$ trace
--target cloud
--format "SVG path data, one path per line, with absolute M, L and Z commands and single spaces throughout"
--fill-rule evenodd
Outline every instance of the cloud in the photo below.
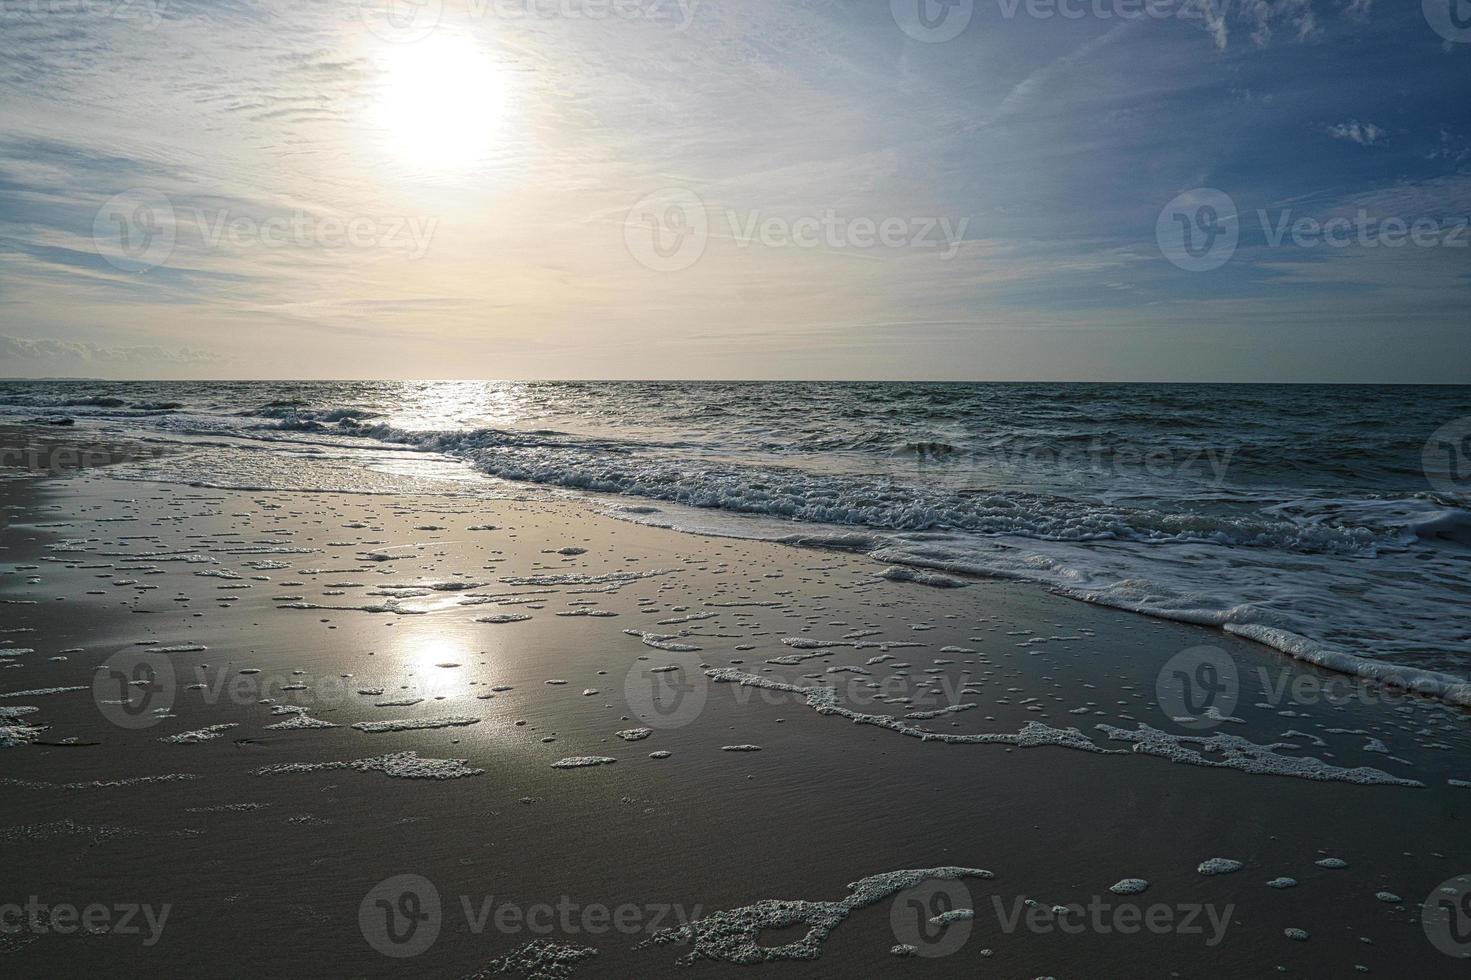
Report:
M 1310 39 L 1318 30 L 1316 14 L 1310 0 L 1244 0 L 1243 13 L 1251 28 L 1251 40 L 1258 45 L 1264 45 L 1271 41 L 1276 26 L 1280 25 L 1293 32 L 1299 41 Z
M 1317 40 L 1323 35 L 1324 29 L 1320 22 L 1319 10 L 1326 5 L 1331 15 L 1335 0 L 1182 0 L 1182 16 L 1199 19 L 1219 50 L 1227 50 L 1233 22 L 1247 31 L 1252 44 L 1258 47 L 1266 47 L 1282 32 L 1298 43 Z M 1344 19 L 1359 24 L 1369 21 L 1373 0 L 1336 0 L 1338 10 Z
M 1324 127 L 1324 131 L 1330 136 L 1336 139 L 1352 142 L 1365 146 L 1371 146 L 1386 140 L 1389 134 L 1380 127 L 1372 123 L 1361 123 L 1355 119 L 1351 121 Z
M 1179 18 L 1005 18 L 988 2 L 968 31 L 944 45 L 912 42 L 882 2 L 772 0 L 702 3 L 684 28 L 650 19 L 566 17 L 573 4 L 444 3 L 442 24 L 421 46 L 472 39 L 499 76 L 497 135 L 482 161 L 441 170 L 422 164 L 383 110 L 401 47 L 369 31 L 354 0 L 312 5 L 272 0 L 132 0 L 164 12 L 146 31 L 83 3 L 75 16 L 19 16 L 0 33 L 0 176 L 0 330 L 0 373 L 130 376 L 644 376 L 654 355 L 668 376 L 798 374 L 814 376 L 1191 373 L 1193 352 L 1272 314 L 1367 324 L 1335 349 L 1373 360 L 1405 309 L 1451 310 L 1465 295 L 1464 253 L 1450 250 L 1392 266 L 1424 277 L 1413 296 L 1395 290 L 1383 255 L 1241 250 L 1227 269 L 1189 276 L 1164 261 L 1155 238 L 1160 207 L 1187 187 L 1220 187 L 1249 215 L 1262 206 L 1332 209 L 1369 201 L 1392 214 L 1466 213 L 1463 195 L 1443 182 L 1471 159 L 1469 110 L 1440 96 L 1462 82 L 1462 59 L 1444 58 L 1417 5 L 1350 0 L 1176 0 Z M 766 248 L 726 234 L 729 217 L 792 222 L 831 211 L 851 220 L 970 219 L 965 247 L 948 262 L 927 250 Z M 678 274 L 653 274 L 631 255 L 625 224 L 632 202 L 673 185 L 696 191 L 710 212 L 711 236 L 698 264 Z M 116 196 L 143 190 L 163 195 L 174 247 L 160 266 L 118 268 L 103 255 L 97 220 Z M 301 215 L 308 230 L 366 218 L 374 231 L 361 246 L 314 233 L 276 243 L 254 230 Z M 1178 340 L 1169 355 L 1109 348 L 1143 321 Z M 410 220 L 437 230 L 416 259 L 390 230 Z M 1441 372 L 1471 363 L 1448 314 Z M 1001 350 L 954 325 L 978 325 L 1013 339 Z M 1374 148 L 1333 153 L 1325 137 Z M 1081 351 L 1072 335 L 1085 327 L 1098 346 Z M 871 324 L 894 324 L 879 350 Z M 1349 288 L 1333 307 L 1323 297 L 1344 282 Z M 1217 368 L 1251 374 L 1252 360 Z
M 42 338 L 21 338 L 0 334 L 0 362 L 46 363 L 68 363 L 82 365 L 112 366 L 121 364 L 138 365 L 214 363 L 224 359 L 220 356 L 206 351 L 181 347 L 170 348 L 155 345 L 115 346 L 73 342 Z

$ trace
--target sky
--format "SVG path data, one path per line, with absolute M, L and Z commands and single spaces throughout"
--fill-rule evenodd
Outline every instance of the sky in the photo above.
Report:
M 0 375 L 130 378 L 820 378 L 1461 383 L 1471 379 L 1471 99 L 1471 0 L 364 0 L 0 0 Z

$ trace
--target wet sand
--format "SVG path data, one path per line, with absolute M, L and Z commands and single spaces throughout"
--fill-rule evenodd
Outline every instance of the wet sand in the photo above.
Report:
M 101 468 L 66 477 L 5 479 L 0 567 L 0 703 L 16 745 L 0 749 L 0 840 L 5 902 L 168 908 L 161 929 L 82 935 L 30 929 L 0 934 L 6 973 L 149 975 L 468 976 L 486 970 L 533 977 L 988 975 L 1001 977 L 1288 976 L 1448 976 L 1465 967 L 1433 945 L 1421 907 L 1441 883 L 1471 871 L 1471 792 L 1467 712 L 1406 695 L 1322 697 L 1333 677 L 1226 634 L 1092 607 L 1013 582 L 973 581 L 954 589 L 886 579 L 864 556 L 696 536 L 609 519 L 568 501 L 232 491 L 117 480 Z M 1227 722 L 1182 727 L 1162 705 L 1155 681 L 1171 658 L 1204 646 L 1223 652 L 1241 670 L 1240 694 Z M 1095 726 L 1291 745 L 1223 769 L 1141 752 Z M 813 904 L 759 906 L 744 920 L 791 923 L 748 942 L 733 911 L 773 898 Z M 1077 903 L 1080 931 L 1045 921 L 1048 908 Z M 1322 760 L 1312 779 L 1270 771 L 1303 756 Z M 1244 863 L 1233 874 L 1203 875 L 1196 866 L 1218 856 Z M 871 880 L 844 906 L 859 879 L 928 868 L 926 875 Z M 1150 882 L 1133 897 L 1108 891 L 1126 877 Z M 695 918 L 692 943 L 660 931 Z M 969 907 L 975 916 L 931 925 L 929 917 Z M 1134 913 L 1154 915 L 1158 928 L 1128 930 Z M 1023 745 L 956 740 L 975 735 L 1010 737 Z

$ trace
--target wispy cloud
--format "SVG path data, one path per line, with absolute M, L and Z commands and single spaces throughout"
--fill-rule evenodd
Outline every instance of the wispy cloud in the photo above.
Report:
M 923 44 L 902 32 L 885 3 L 784 0 L 698 3 L 687 18 L 564 17 L 571 4 L 446 3 L 431 37 L 401 44 L 370 31 L 357 4 L 171 0 L 148 25 L 113 17 L 19 17 L 0 39 L 0 318 L 12 335 L 56 341 L 55 356 L 141 373 L 154 367 L 138 350 L 196 351 L 218 359 L 189 363 L 231 374 L 611 375 L 624 374 L 766 374 L 779 359 L 794 374 L 1011 374 L 1050 356 L 1126 368 L 1107 343 L 1143 358 L 1140 324 L 1150 324 L 1168 375 L 1250 315 L 1353 323 L 1344 351 L 1372 351 L 1407 303 L 1385 273 L 1408 265 L 1385 252 L 1268 250 L 1249 240 L 1217 273 L 1189 275 L 1166 262 L 1154 235 L 1162 207 L 1185 190 L 1214 186 L 1248 216 L 1260 207 L 1318 216 L 1445 191 L 1471 161 L 1471 109 L 1455 101 L 1471 49 L 1446 52 L 1418 9 L 1350 0 L 1182 0 L 1170 18 L 1039 18 L 980 3 L 967 30 L 946 43 Z M 427 166 L 413 132 L 382 110 L 444 39 L 468 42 L 493 69 L 496 95 L 444 86 L 416 89 L 425 109 L 487 132 L 483 154 L 456 168 Z M 675 273 L 650 270 L 631 255 L 625 232 L 633 203 L 669 187 L 696 193 L 709 228 L 698 261 Z M 955 250 L 857 245 L 869 225 L 915 228 L 927 218 L 966 228 Z M 1466 286 L 1450 252 L 1421 258 L 1415 309 L 1448 311 Z M 832 213 L 844 234 L 809 247 L 760 232 L 765 221 L 787 231 Z M 117 237 L 121 219 L 158 232 L 152 257 Z M 1003 349 L 976 341 L 963 325 L 1007 339 Z M 158 356 L 158 370 L 183 370 L 177 357 Z M 36 357 L 8 356 L 40 372 Z
M 123 346 L 70 342 L 44 338 L 21 338 L 0 334 L 0 363 L 39 364 L 53 366 L 92 367 L 103 366 L 114 367 L 120 364 L 135 368 L 162 362 L 170 364 L 211 364 L 222 360 L 219 355 L 204 350 L 166 347 L 155 345 Z
M 1351 121 L 1324 127 L 1324 131 L 1330 136 L 1336 139 L 1343 140 L 1366 146 L 1371 146 L 1383 141 L 1388 137 L 1388 133 L 1377 125 L 1367 122 L 1361 123 L 1355 119 Z

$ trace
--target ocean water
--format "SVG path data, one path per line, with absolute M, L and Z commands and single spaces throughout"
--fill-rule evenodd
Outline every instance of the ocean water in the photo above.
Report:
M 0 419 L 69 418 L 106 440 L 185 444 L 185 451 L 126 465 L 117 475 L 219 486 L 388 492 L 431 489 L 493 496 L 514 493 L 573 494 L 616 516 L 688 530 L 860 550 L 887 564 L 1028 580 L 1082 600 L 1227 629 L 1325 667 L 1386 678 L 1471 705 L 1471 387 L 1054 384 L 491 382 L 122 383 L 0 382 Z

